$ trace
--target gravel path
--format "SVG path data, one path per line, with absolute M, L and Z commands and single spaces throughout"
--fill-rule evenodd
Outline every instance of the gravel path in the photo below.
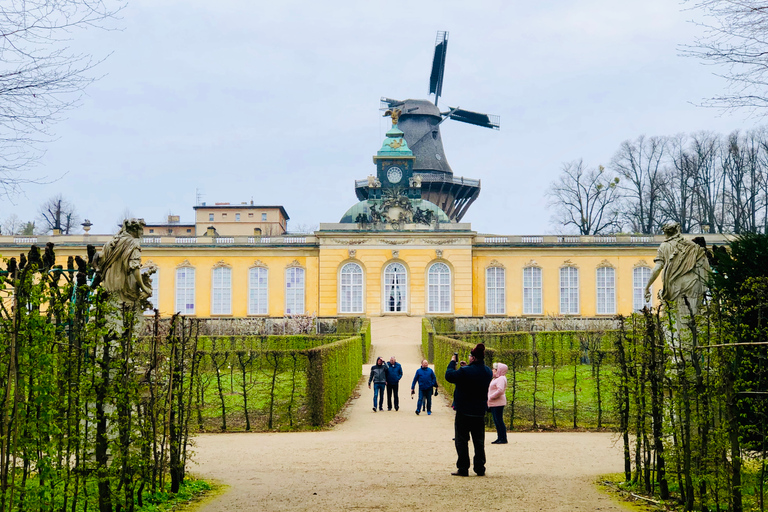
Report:
M 401 406 L 399 412 L 384 412 L 372 412 L 372 391 L 363 385 L 346 413 L 347 420 L 328 432 L 313 432 L 252 434 L 209 434 L 196 436 L 196 463 L 190 469 L 194 475 L 219 481 L 230 488 L 200 508 L 206 512 L 241 510 L 256 511 L 445 510 L 584 511 L 619 511 L 626 510 L 595 489 L 593 483 L 597 475 L 622 471 L 621 448 L 615 435 L 600 433 L 510 433 L 508 445 L 491 445 L 496 433 L 486 434 L 487 473 L 485 477 L 454 477 L 449 474 L 455 470 L 456 455 L 452 440 L 454 414 L 442 394 L 433 399 L 433 415 L 415 415 L 415 400 L 410 399 L 410 383 L 420 363 L 421 318 L 373 318 L 373 359 L 395 355 L 405 371 L 400 388 Z M 363 369 L 366 384 L 370 364 Z

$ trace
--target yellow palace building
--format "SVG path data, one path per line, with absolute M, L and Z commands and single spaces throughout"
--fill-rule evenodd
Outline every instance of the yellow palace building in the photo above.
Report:
M 279 317 L 304 313 L 320 316 L 440 315 L 462 317 L 542 317 L 546 316 L 611 317 L 618 313 L 626 315 L 644 306 L 643 288 L 651 272 L 657 248 L 664 236 L 502 236 L 477 233 L 460 219 L 479 194 L 480 181 L 454 176 L 444 157 L 437 126 L 442 118 L 436 107 L 427 101 L 405 100 L 393 117 L 393 124 L 374 160 L 377 173 L 354 183 L 358 200 L 337 223 L 321 224 L 313 234 L 287 235 L 288 214 L 282 206 L 224 203 L 195 206 L 195 224 L 184 225 L 172 216 L 167 223 L 147 224 L 142 241 L 143 267 L 154 267 L 152 302 L 164 317 L 176 312 L 197 317 Z M 30 237 L 0 236 L 0 257 L 9 258 L 27 250 L 31 244 L 54 243 L 58 258 L 64 262 L 69 255 L 85 255 L 88 243 L 100 247 L 112 236 L 87 234 Z M 721 235 L 706 235 L 707 243 L 723 242 Z

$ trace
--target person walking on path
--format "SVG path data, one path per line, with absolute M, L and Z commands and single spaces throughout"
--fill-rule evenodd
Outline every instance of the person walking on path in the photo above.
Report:
M 396 360 L 395 356 L 392 356 L 387 364 L 387 378 L 386 385 L 388 410 L 391 411 L 393 406 L 392 397 L 394 393 L 394 407 L 397 412 L 399 409 L 399 382 L 403 375 L 402 367 Z
M 417 403 L 416 415 L 420 415 L 422 404 L 426 403 L 427 414 L 431 416 L 431 403 L 433 388 L 435 393 L 437 393 L 437 381 L 433 370 L 428 367 L 428 361 L 423 359 L 421 366 L 417 371 L 412 382 L 411 391 L 411 396 L 415 393 L 414 389 L 417 381 L 419 385 L 419 397 Z
M 507 444 L 507 433 L 503 413 L 504 408 L 507 402 L 506 395 L 507 380 L 506 375 L 508 369 L 507 365 L 500 363 L 493 363 L 493 369 L 492 373 L 493 377 L 488 390 L 488 397 L 487 404 L 492 416 L 497 432 L 497 439 L 490 444 Z
M 452 357 L 445 374 L 446 381 L 455 384 L 454 397 L 454 407 L 456 411 L 455 424 L 455 447 L 458 455 L 457 464 L 457 471 L 450 474 L 456 476 L 467 476 L 470 464 L 468 443 L 471 436 L 474 448 L 473 470 L 479 476 L 484 476 L 486 460 L 484 446 L 484 436 L 485 432 L 484 419 L 487 407 L 488 391 L 493 376 L 491 371 L 484 363 L 484 346 L 481 342 L 471 351 L 469 364 L 456 369 L 457 361 L 456 353 Z
M 376 364 L 371 367 L 368 384 L 370 390 L 372 380 L 374 385 L 373 410 L 375 413 L 377 409 L 377 400 L 378 402 L 378 410 L 383 411 L 383 401 L 387 378 L 387 368 L 382 357 L 377 357 Z

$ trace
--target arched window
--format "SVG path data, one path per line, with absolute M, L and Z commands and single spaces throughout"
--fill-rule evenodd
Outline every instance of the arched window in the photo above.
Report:
M 601 315 L 608 314 L 616 314 L 615 287 L 615 269 L 611 267 L 599 267 L 596 274 L 597 280 L 597 308 L 596 312 Z
M 286 269 L 285 277 L 286 281 L 285 306 L 285 310 L 286 314 L 301 314 L 305 313 L 304 299 L 305 287 L 305 272 L 303 268 L 297 267 L 291 267 Z
M 232 314 L 231 301 L 231 268 L 222 266 L 213 269 L 212 274 L 212 302 L 211 313 L 214 315 L 228 315 Z
M 560 315 L 575 315 L 579 314 L 579 272 L 577 267 L 562 267 L 560 270 Z
M 650 308 L 652 305 L 652 301 L 647 302 L 645 301 L 644 292 L 645 285 L 650 277 L 651 273 L 651 268 L 641 266 L 633 268 L 633 311 L 641 311 L 646 306 Z M 651 287 L 651 296 L 653 296 L 652 291 Z
M 184 315 L 194 315 L 196 310 L 195 305 L 195 268 L 191 267 L 181 267 L 176 269 L 176 311 Z
M 432 265 L 428 271 L 428 313 L 451 313 L 451 276 L 449 267 L 445 263 L 437 262 Z
M 268 272 L 267 268 L 261 267 L 251 267 L 249 270 L 249 282 L 248 311 L 248 315 L 268 315 Z
M 523 273 L 523 314 L 539 315 L 543 313 L 542 296 L 542 269 L 538 267 L 525 267 Z
M 363 313 L 363 270 L 359 264 L 351 262 L 344 265 L 340 272 L 340 277 L 339 302 L 340 313 Z
M 406 311 L 407 297 L 407 273 L 405 267 L 400 263 L 391 263 L 385 268 L 384 277 L 384 310 L 387 312 L 399 312 Z
M 505 269 L 501 267 L 488 267 L 486 270 L 486 313 L 491 315 L 496 314 L 505 314 Z

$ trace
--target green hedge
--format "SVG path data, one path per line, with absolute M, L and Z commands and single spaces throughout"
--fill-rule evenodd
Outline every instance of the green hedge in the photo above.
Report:
M 368 318 L 364 319 L 361 327 L 359 333 L 362 343 L 362 363 L 365 364 L 368 360 L 370 356 L 371 350 L 371 322 Z

